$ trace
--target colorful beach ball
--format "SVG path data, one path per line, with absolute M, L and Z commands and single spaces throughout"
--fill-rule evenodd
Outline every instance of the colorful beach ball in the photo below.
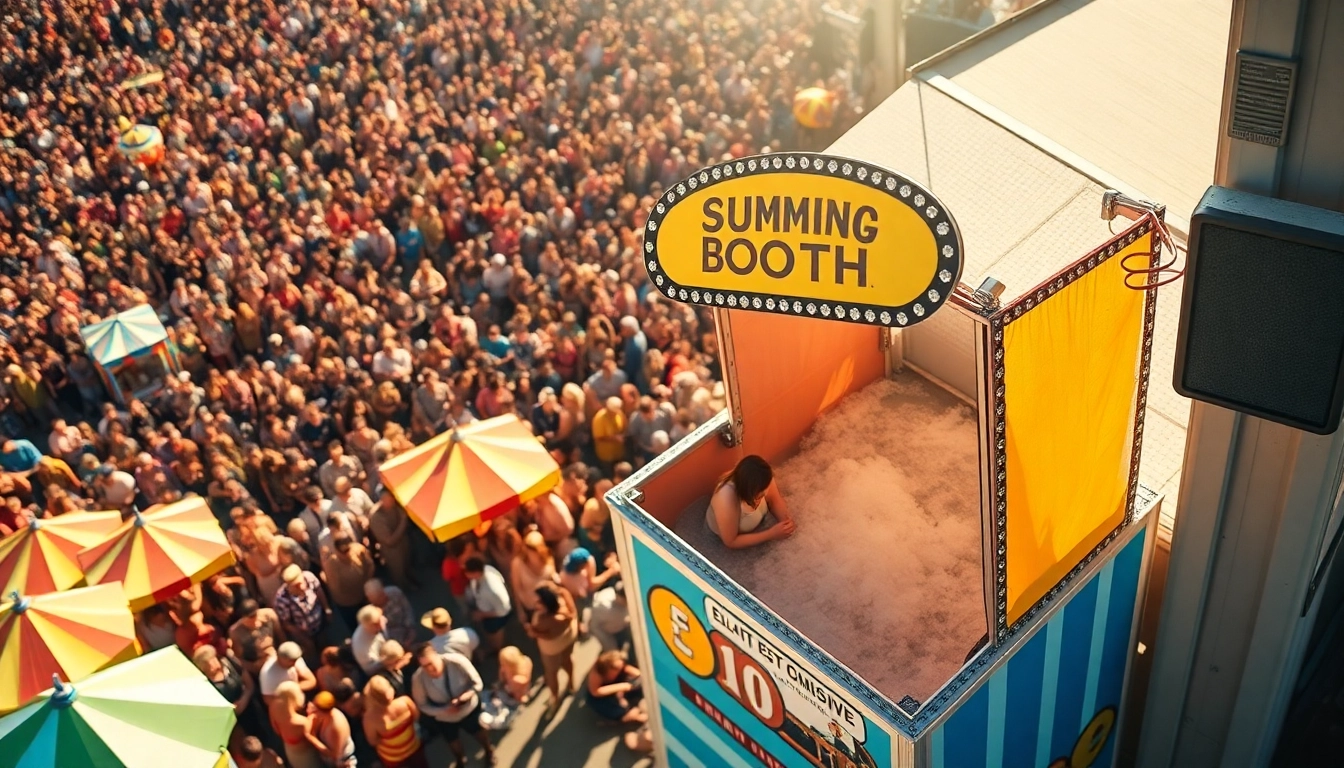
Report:
M 831 125 L 835 116 L 836 99 L 835 94 L 825 88 L 817 87 L 809 87 L 798 92 L 795 97 L 793 105 L 793 113 L 798 123 L 806 128 L 825 128 Z
M 151 166 L 161 161 L 164 156 L 164 141 L 162 133 L 157 127 L 141 124 L 134 126 L 123 132 L 117 146 L 118 151 L 131 162 L 146 166 Z

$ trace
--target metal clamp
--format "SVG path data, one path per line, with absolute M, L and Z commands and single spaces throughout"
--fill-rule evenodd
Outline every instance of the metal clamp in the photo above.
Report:
M 728 448 L 736 447 L 737 443 L 737 438 L 731 422 L 723 425 L 718 432 L 718 437 L 722 445 Z
M 1165 204 L 1155 203 L 1130 197 L 1114 189 L 1109 189 L 1103 192 L 1101 218 L 1106 221 L 1112 221 L 1117 215 L 1121 215 L 1128 219 L 1135 220 L 1142 218 L 1145 214 L 1153 214 L 1161 221 L 1167 208 Z

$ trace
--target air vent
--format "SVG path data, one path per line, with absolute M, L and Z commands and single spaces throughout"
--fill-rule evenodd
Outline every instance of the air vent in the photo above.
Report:
M 1233 109 L 1229 130 L 1230 137 L 1279 148 L 1285 143 L 1294 85 L 1296 62 L 1242 52 L 1237 53 L 1237 75 Z

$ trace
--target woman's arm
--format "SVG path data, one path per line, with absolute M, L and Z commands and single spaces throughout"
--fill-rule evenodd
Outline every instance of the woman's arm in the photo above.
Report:
M 594 675 L 590 675 L 588 685 L 589 692 L 594 696 L 599 697 L 611 696 L 621 694 L 630 691 L 633 687 L 631 683 L 623 681 L 602 685 L 600 683 L 600 676 Z
M 621 572 L 619 564 L 615 558 L 611 558 L 607 568 L 601 575 L 590 575 L 589 581 L 590 585 L 590 592 L 594 592 L 604 587 L 619 576 Z M 589 565 L 595 573 L 595 563 Z
M 783 523 L 767 530 L 744 533 L 738 531 L 740 512 L 740 502 L 735 492 L 730 490 L 725 492 L 724 488 L 720 488 L 715 494 L 711 503 L 721 540 L 729 549 L 746 549 L 773 540 L 787 534 L 782 533 Z

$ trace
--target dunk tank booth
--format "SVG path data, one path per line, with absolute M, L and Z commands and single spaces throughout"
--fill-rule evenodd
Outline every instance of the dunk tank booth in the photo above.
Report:
M 1010 292 L 974 291 L 959 282 L 963 255 L 960 232 L 941 202 L 908 178 L 857 160 L 790 152 L 743 160 L 701 171 L 659 198 L 644 234 L 649 276 L 665 299 L 714 306 L 730 405 L 608 494 L 623 563 L 636 651 L 645 673 L 657 753 L 670 765 L 1089 768 L 1112 765 L 1159 499 L 1137 482 L 1155 295 L 1126 287 L 1120 261 L 1131 254 L 1145 266 L 1158 256 L 1152 221 L 1143 220 Z M 769 459 L 798 528 L 791 537 L 744 550 L 729 550 L 706 528 L 705 513 L 716 480 L 749 453 Z M 954 340 L 922 346 L 920 365 L 903 353 L 923 323 L 942 318 Z
M 148 396 L 159 388 L 167 374 L 178 370 L 175 354 L 164 327 L 151 305 L 141 305 L 80 329 L 80 335 L 108 390 L 118 403 L 125 404 L 128 399 Z

